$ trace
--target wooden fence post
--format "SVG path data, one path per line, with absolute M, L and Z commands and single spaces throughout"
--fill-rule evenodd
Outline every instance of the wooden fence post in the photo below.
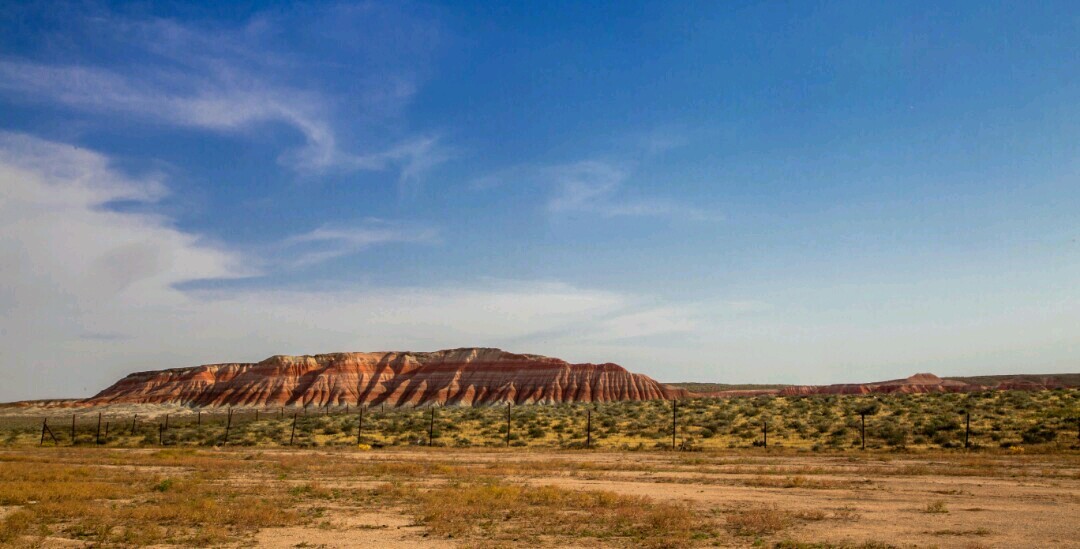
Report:
M 591 446 L 591 406 L 587 410 L 587 430 L 586 447 L 588 450 Z
M 767 437 L 768 431 L 767 426 L 767 422 L 768 421 L 763 418 L 763 447 L 767 449 Z
M 865 413 L 860 413 L 861 419 L 861 449 L 865 451 Z
M 197 426 L 201 426 L 201 409 L 197 411 Z
M 97 421 L 97 425 L 95 439 L 97 445 L 101 445 L 101 424 L 102 416 L 99 411 Z
M 970 411 L 965 411 L 966 418 L 965 427 L 965 434 L 964 445 L 965 449 L 969 448 L 970 426 Z
M 134 414 L 132 422 L 131 432 L 130 435 L 134 437 L 135 431 L 137 418 L 137 414 Z
M 293 418 L 290 438 L 289 445 L 292 446 L 294 441 L 296 426 L 297 414 L 294 410 L 294 414 Z
M 255 422 L 258 422 L 259 418 L 259 411 L 257 408 L 255 411 Z
M 511 408 L 512 404 L 508 401 L 507 410 L 507 428 L 506 440 L 505 442 L 507 448 L 510 444 L 511 424 Z
M 359 411 L 359 418 L 357 434 L 357 445 L 361 444 L 361 437 L 363 425 L 363 418 L 364 408 L 360 406 Z
M 43 444 L 45 433 L 46 435 L 46 431 L 52 439 L 54 444 L 58 445 L 59 443 L 57 438 L 50 428 L 47 425 L 47 417 L 43 421 L 43 428 L 41 437 L 41 441 L 39 442 L 39 446 Z
M 673 399 L 673 406 L 672 427 L 672 431 L 671 448 L 674 452 L 676 444 L 677 415 L 677 400 Z
M 428 445 L 429 447 L 433 445 L 433 432 L 435 416 L 435 409 L 433 405 L 431 409 L 429 428 L 429 441 Z
M 227 424 L 224 437 L 224 443 L 222 444 L 227 444 L 231 427 L 231 420 L 233 412 L 231 406 L 228 411 Z

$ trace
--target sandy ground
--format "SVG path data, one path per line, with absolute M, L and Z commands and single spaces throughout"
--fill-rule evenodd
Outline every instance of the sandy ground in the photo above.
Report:
M 577 490 L 600 490 L 688 504 L 701 518 L 721 525 L 722 536 L 701 542 L 703 546 L 769 546 L 780 540 L 853 546 L 869 542 L 904 547 L 1080 547 L 1080 463 L 1073 454 L 1035 456 L 940 454 L 825 455 L 785 453 L 572 452 L 493 450 L 450 450 L 438 449 L 363 451 L 343 450 L 274 450 L 280 453 L 333 461 L 366 460 L 407 463 L 424 462 L 473 467 L 502 467 L 504 481 L 536 486 L 550 485 Z M 458 547 L 458 540 L 434 538 L 407 508 L 390 507 L 376 510 L 334 503 L 327 506 L 323 523 L 307 527 L 263 528 L 244 547 Z M 730 513 L 765 508 L 796 516 L 818 513 L 826 518 L 793 520 L 781 530 L 758 539 L 726 533 L 723 526 Z M 379 478 L 306 478 L 329 487 L 352 488 L 375 486 Z M 232 482 L 266 482 L 265 477 L 240 477 Z M 557 538 L 548 545 L 564 546 L 575 541 Z M 408 479 L 413 482 L 438 484 L 440 479 Z M 53 539 L 46 545 L 69 546 L 68 542 Z M 941 502 L 937 512 L 928 512 L 928 506 Z M 792 487 L 783 487 L 785 480 L 793 478 Z
M 964 463 L 912 457 L 881 462 L 851 461 L 842 457 L 782 456 L 754 459 L 734 458 L 700 465 L 673 453 L 514 453 L 473 451 L 436 455 L 428 451 L 388 451 L 354 454 L 352 458 L 408 462 L 433 459 L 452 464 L 552 461 L 581 462 L 589 467 L 572 474 L 541 471 L 506 478 L 513 482 L 587 490 L 599 490 L 687 503 L 704 514 L 766 507 L 794 513 L 819 511 L 847 516 L 844 520 L 797 521 L 769 540 L 788 539 L 805 542 L 856 545 L 871 541 L 901 546 L 930 547 L 1080 547 L 1080 470 L 1055 463 L 1054 457 L 1024 461 L 996 460 L 993 474 L 981 475 L 963 471 Z M 427 538 L 422 527 L 413 525 L 404 510 L 389 509 L 383 513 L 354 513 L 347 509 L 335 509 L 331 514 L 343 531 L 322 531 L 310 528 L 266 529 L 258 534 L 257 544 L 268 547 L 293 547 L 302 542 L 323 547 L 383 546 L 387 547 L 452 546 L 448 541 Z M 784 479 L 786 471 L 836 488 L 764 487 L 743 485 L 756 479 Z M 958 466 L 947 475 L 896 473 L 906 467 Z M 942 501 L 947 512 L 928 513 L 927 505 Z M 764 464 L 770 475 L 731 471 L 751 471 Z M 736 538 L 721 545 L 742 545 L 744 540 Z

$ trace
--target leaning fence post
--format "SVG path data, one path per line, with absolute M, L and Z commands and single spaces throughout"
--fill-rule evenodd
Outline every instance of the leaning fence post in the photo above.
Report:
M 41 438 L 38 446 L 42 446 L 44 441 L 45 436 L 47 427 L 47 419 L 46 417 L 43 421 L 43 425 L 41 433 Z

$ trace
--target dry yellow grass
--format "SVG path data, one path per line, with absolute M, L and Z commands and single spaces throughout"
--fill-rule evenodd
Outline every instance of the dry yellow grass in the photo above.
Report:
M 983 539 L 998 546 L 1029 538 L 1050 544 L 1066 534 L 1053 529 L 1061 518 L 1027 531 L 1023 518 L 1053 513 L 1068 515 L 1080 505 L 1080 455 L 981 455 L 974 458 L 950 452 L 816 456 L 787 451 L 679 454 L 670 452 L 624 453 L 430 449 L 411 451 L 192 449 L 25 448 L 0 450 L 0 546 L 37 546 L 61 539 L 106 546 L 264 544 L 263 532 L 293 532 L 275 539 L 321 539 L 329 546 L 349 535 L 386 536 L 396 532 L 377 523 L 356 524 L 350 517 L 367 514 L 401 516 L 427 537 L 410 537 L 411 542 L 437 541 L 465 546 L 517 546 L 678 547 L 771 544 L 787 547 L 880 547 L 874 538 L 890 528 L 901 545 L 946 545 Z M 1057 508 L 1029 507 L 1042 500 L 1056 502 Z M 906 517 L 916 528 L 906 530 L 895 517 Z

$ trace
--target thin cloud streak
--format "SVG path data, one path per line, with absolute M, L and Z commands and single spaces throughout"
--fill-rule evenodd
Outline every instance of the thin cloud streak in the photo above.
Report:
M 338 117 L 342 100 L 361 105 L 361 120 L 353 120 L 349 130 L 400 111 L 413 98 L 419 84 L 406 72 L 372 71 L 355 97 L 343 98 L 316 88 L 302 75 L 311 60 L 297 59 L 270 46 L 285 22 L 273 17 L 256 16 L 240 28 L 210 32 L 162 19 L 130 20 L 107 13 L 90 18 L 94 30 L 123 38 L 120 44 L 133 54 L 157 61 L 116 68 L 93 63 L 49 64 L 14 58 L 0 59 L 0 92 L 22 101 L 55 105 L 96 114 L 126 114 L 161 123 L 225 133 L 245 132 L 264 123 L 283 123 L 303 135 L 304 145 L 281 153 L 279 162 L 299 172 L 314 175 L 337 172 L 398 170 L 400 186 L 413 193 L 424 174 L 453 156 L 434 135 L 406 136 L 366 151 L 351 151 L 341 143 L 341 129 L 332 122 Z M 377 16 L 376 10 L 346 10 L 348 17 Z
M 589 160 L 566 165 L 552 167 L 545 170 L 545 177 L 551 181 L 554 187 L 554 192 L 548 203 L 548 210 L 553 213 L 581 212 L 594 214 L 604 217 L 665 217 L 701 220 L 710 218 L 705 212 L 697 208 L 661 198 L 631 198 L 626 196 L 624 185 L 629 176 L 628 169 L 603 161 Z
M 394 222 L 373 218 L 367 218 L 358 226 L 349 227 L 327 224 L 306 233 L 290 237 L 283 242 L 284 255 L 293 257 L 286 262 L 291 268 L 301 268 L 357 253 L 375 246 L 394 243 L 431 244 L 439 242 L 439 233 L 436 229 L 398 222 Z

